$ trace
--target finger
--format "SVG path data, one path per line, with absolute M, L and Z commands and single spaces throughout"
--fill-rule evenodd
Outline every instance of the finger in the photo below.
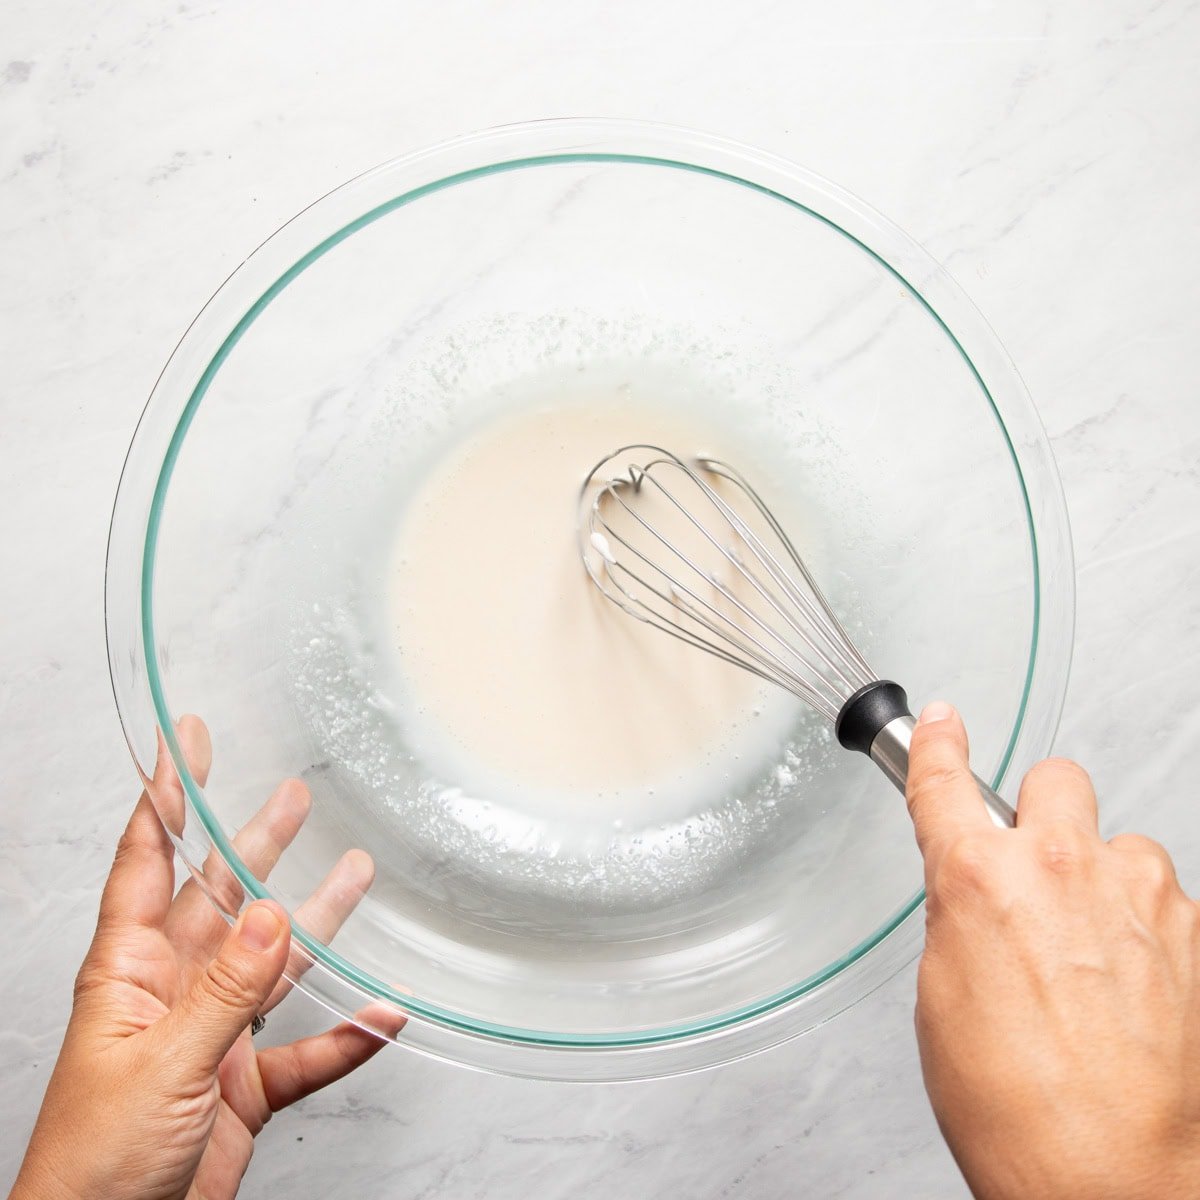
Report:
M 205 723 L 195 714 L 183 714 L 176 723 L 177 738 L 189 771 L 198 785 L 202 787 L 207 784 L 212 762 L 212 747 L 210 733 Z
M 322 943 L 329 943 L 369 889 L 374 879 L 375 867 L 371 856 L 361 849 L 351 849 L 342 856 L 314 892 L 294 913 L 294 925 Z M 312 963 L 311 957 L 297 944 L 293 944 L 285 972 L 263 1008 L 264 1014 L 279 1003 Z
M 321 1034 L 282 1046 L 259 1051 L 258 1062 L 265 1096 L 272 1112 L 276 1112 L 331 1084 L 363 1064 L 387 1044 L 386 1039 L 353 1023 L 345 1022 Z M 405 1024 L 404 1016 L 380 1005 L 373 1005 L 363 1012 L 371 1025 L 394 1037 Z
M 292 842 L 311 810 L 311 793 L 300 780 L 286 780 L 233 838 L 233 849 L 256 878 L 265 880 L 283 852 Z M 226 931 L 226 923 L 195 879 L 187 881 L 176 896 L 166 923 L 166 933 L 192 957 L 209 956 Z M 207 857 L 203 870 L 205 883 L 219 905 L 227 912 L 236 912 L 243 903 L 245 893 L 230 869 L 215 850 Z
M 184 789 L 161 730 L 158 735 L 158 751 L 153 777 L 147 782 L 147 789 L 163 824 L 177 837 L 182 837 L 186 816 Z M 195 715 L 185 714 L 176 723 L 176 738 L 188 770 L 199 786 L 203 787 L 207 781 L 212 759 L 211 739 L 203 721 Z
M 1178 879 L 1175 865 L 1168 851 L 1160 843 L 1146 836 L 1134 833 L 1124 833 L 1115 836 L 1109 840 L 1108 845 L 1114 850 L 1147 868 L 1146 873 L 1158 878 L 1161 883 L 1178 886 Z
M 1133 833 L 1121 833 L 1108 840 L 1108 844 L 1111 848 L 1124 854 L 1144 855 L 1159 858 L 1169 863 L 1173 863 L 1168 851 L 1158 842 L 1144 835 Z
M 308 787 L 300 779 L 289 779 L 282 783 L 263 806 L 242 828 L 233 840 L 233 846 L 248 869 L 260 880 L 264 880 L 276 864 L 283 851 L 291 844 L 310 812 L 312 801 Z
M 931 849 L 964 832 L 991 827 L 991 822 L 968 764 L 968 739 L 961 718 L 952 707 L 942 702 L 934 702 L 924 709 L 913 732 L 910 750 L 906 795 L 920 850 L 927 859 Z
M 239 1035 L 247 1028 L 276 983 L 286 961 L 291 930 L 283 909 L 272 901 L 256 901 L 243 912 L 214 957 L 173 1010 L 155 1024 L 153 1034 L 160 1043 L 158 1051 L 162 1058 L 176 1064 L 186 1080 L 198 1084 L 206 1082 L 215 1072 Z
M 101 897 L 97 927 L 97 943 L 131 925 L 159 929 L 169 908 L 174 885 L 173 847 L 147 795 L 143 792 L 118 844 L 113 864 Z
M 138 974 L 148 964 L 136 953 L 128 953 L 135 945 L 127 935 L 132 928 L 161 930 L 169 911 L 174 887 L 174 849 L 149 792 L 152 787 L 164 788 L 172 777 L 178 787 L 178 777 L 160 732 L 159 751 L 153 778 L 148 781 L 122 836 L 100 902 L 96 933 L 80 976 L 84 979 L 98 967 L 103 971 L 117 969 L 136 975 L 147 989 L 161 995 L 161 981 L 152 969 L 146 975 Z M 178 727 L 181 747 L 189 757 L 189 763 L 206 775 L 211 757 L 206 728 L 196 717 L 183 717 Z
M 1194 930 L 1197 906 L 1182 889 L 1172 857 L 1163 846 L 1149 837 L 1130 833 L 1118 835 L 1110 840 L 1108 845 L 1114 853 L 1110 857 L 1121 872 L 1127 889 L 1128 901 L 1147 927 L 1169 937 L 1168 930 L 1177 931 L 1190 939 Z
M 1049 758 L 1035 765 L 1026 775 L 1020 788 L 1017 810 L 1017 827 L 1028 827 L 1059 821 L 1067 821 L 1092 834 L 1098 834 L 1098 821 L 1096 797 L 1089 775 L 1078 763 L 1062 758 Z

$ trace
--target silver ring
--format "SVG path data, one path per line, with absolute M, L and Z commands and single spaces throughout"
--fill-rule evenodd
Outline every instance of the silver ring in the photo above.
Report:
M 252 1036 L 259 1034 L 265 1027 L 266 1022 L 264 1017 L 260 1014 L 256 1013 L 253 1017 L 250 1027 L 250 1031 Z

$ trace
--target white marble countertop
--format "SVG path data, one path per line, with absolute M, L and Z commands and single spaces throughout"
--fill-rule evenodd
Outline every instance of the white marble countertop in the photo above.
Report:
M 196 310 L 247 252 L 313 197 L 378 161 L 460 131 L 516 120 L 581 112 L 643 117 L 709 129 L 773 149 L 843 184 L 886 212 L 948 266 L 992 323 L 1028 381 L 1058 455 L 1073 521 L 1079 569 L 1078 650 L 1058 747 L 1090 765 L 1101 793 L 1141 809 L 1140 827 L 1174 849 L 1186 887 L 1200 892 L 1200 831 L 1187 764 L 1200 730 L 1197 701 L 1200 445 L 1195 323 L 1200 307 L 1200 88 L 1194 66 L 1200 19 L 1195 0 L 1032 0 L 853 4 L 446 0 L 438 4 L 256 0 L 161 3 L 9 0 L 0 15 L 0 323 L 5 385 L 0 395 L 0 535 L 9 567 L 0 576 L 0 1062 L 0 1187 L 12 1177 L 52 1062 L 113 845 L 134 797 L 134 778 L 114 714 L 104 658 L 101 585 L 109 506 L 131 430 L 164 359 Z M 801 1041 L 714 1073 L 653 1084 L 585 1089 L 483 1077 L 397 1051 L 272 1122 L 242 1190 L 247 1197 L 719 1197 L 965 1197 L 923 1097 L 912 1032 L 913 973 L 909 970 L 846 1015 Z M 279 1035 L 320 1025 L 315 1006 L 297 997 L 271 1021 Z

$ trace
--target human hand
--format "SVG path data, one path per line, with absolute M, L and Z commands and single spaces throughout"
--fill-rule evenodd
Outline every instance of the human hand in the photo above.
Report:
M 1124 834 L 1105 842 L 1098 836 L 1096 799 L 1088 775 L 1076 763 L 1049 759 L 1028 772 L 1021 789 L 1015 830 L 992 826 L 968 770 L 967 735 L 956 712 L 940 703 L 926 708 L 913 734 L 908 782 L 908 802 L 926 869 L 927 938 L 919 969 L 916 1020 L 925 1083 L 946 1141 L 978 1200 L 1178 1200 L 1200 1196 L 1200 907 L 1182 892 L 1166 850 L 1148 838 Z
M 244 909 L 232 931 L 193 879 L 173 897 L 173 848 L 145 791 L 123 836 L 101 901 L 96 935 L 77 978 L 72 1016 L 11 1200 L 166 1200 L 185 1197 L 224 1200 L 235 1195 L 252 1153 L 254 1138 L 274 1113 L 345 1075 L 380 1050 L 384 1041 L 350 1023 L 284 1046 L 257 1050 L 249 1035 L 251 1020 L 280 1002 L 291 986 L 281 977 L 289 958 L 290 930 L 286 913 L 275 902 L 259 901 Z M 258 878 L 265 878 L 307 817 L 311 800 L 302 782 L 285 782 L 233 839 L 241 859 Z M 371 884 L 374 867 L 364 851 L 349 851 L 295 916 L 302 926 L 322 940 L 330 940 Z M 177 733 L 194 776 L 203 785 L 212 759 L 207 731 L 198 718 L 184 717 Z M 182 790 L 167 754 L 161 753 L 151 786 L 158 804 L 183 803 Z M 243 899 L 239 889 L 224 898 L 235 912 Z M 295 977 L 304 965 L 297 957 L 288 973 Z M 386 1014 L 371 1013 L 374 1025 L 387 1021 Z M 237 887 L 227 870 L 222 887 Z

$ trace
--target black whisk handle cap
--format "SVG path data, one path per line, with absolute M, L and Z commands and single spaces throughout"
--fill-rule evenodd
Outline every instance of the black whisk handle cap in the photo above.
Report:
M 911 716 L 905 689 L 893 681 L 877 680 L 857 690 L 842 706 L 835 723 L 835 734 L 843 747 L 869 755 L 875 739 L 884 727 L 899 717 Z

